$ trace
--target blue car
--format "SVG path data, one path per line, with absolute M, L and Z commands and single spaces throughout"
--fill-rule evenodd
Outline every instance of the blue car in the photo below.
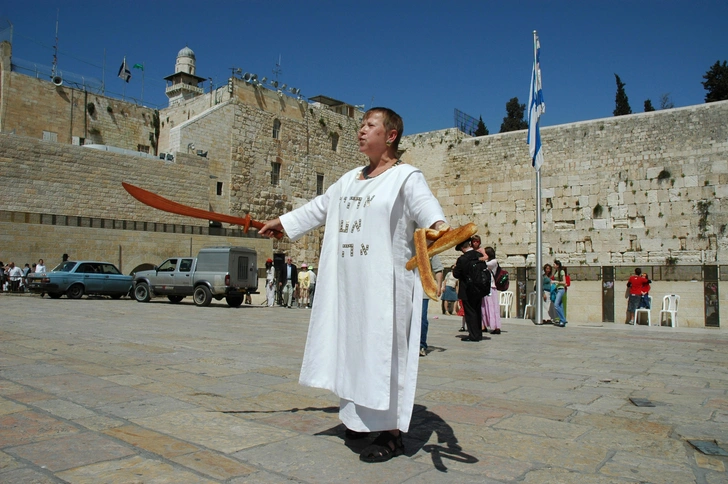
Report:
M 108 262 L 88 261 L 67 261 L 62 263 L 50 272 L 40 273 L 32 273 L 28 275 L 28 288 L 32 293 L 41 294 L 46 293 L 52 298 L 56 299 L 65 294 L 69 299 L 80 299 L 84 294 L 91 295 L 103 295 L 118 299 L 128 294 L 132 286 L 133 277 L 121 273 L 114 264 Z

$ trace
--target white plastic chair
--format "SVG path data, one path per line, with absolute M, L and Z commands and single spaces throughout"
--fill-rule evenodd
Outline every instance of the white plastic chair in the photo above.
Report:
M 638 308 L 635 312 L 632 324 L 636 327 L 640 318 L 640 314 L 646 314 L 647 322 L 647 326 L 651 326 L 651 309 L 644 308 Z M 649 300 L 649 304 L 650 308 L 652 307 L 652 296 L 647 296 Z
M 504 309 L 504 318 L 510 318 L 510 310 L 513 300 L 514 295 L 512 291 L 504 291 L 499 293 L 499 306 Z
M 531 319 L 535 318 L 536 314 L 535 308 L 536 298 L 536 291 L 530 293 L 528 297 L 528 301 L 524 309 L 523 319 Z M 533 313 L 532 316 L 528 317 L 530 312 Z
M 662 309 L 660 312 L 660 325 L 669 318 L 670 327 L 677 327 L 677 315 L 680 296 L 672 294 L 673 295 L 665 295 L 663 299 Z

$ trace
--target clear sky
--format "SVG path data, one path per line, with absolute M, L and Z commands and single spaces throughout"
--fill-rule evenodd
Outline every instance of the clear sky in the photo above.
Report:
M 533 56 L 532 30 L 539 31 L 546 112 L 541 119 L 542 127 L 612 116 L 616 94 L 615 72 L 622 78 L 633 112 L 642 112 L 646 98 L 659 110 L 660 96 L 667 93 L 676 107 L 704 103 L 703 74 L 717 61 L 728 60 L 728 3 L 724 0 L 645 0 L 439 1 L 255 0 L 133 0 L 129 1 L 85 0 L 9 0 L 0 5 L 0 29 L 13 24 L 13 59 L 21 65 L 36 64 L 47 71 L 53 63 L 56 23 L 58 15 L 58 68 L 66 79 L 104 79 L 107 93 L 141 99 L 142 72 L 132 68 L 133 80 L 126 86 L 116 75 L 125 55 L 129 66 L 144 63 L 144 104 L 160 107 L 167 106 L 164 77 L 173 73 L 176 55 L 187 44 L 196 54 L 198 76 L 212 79 L 216 87 L 225 84 L 233 67 L 271 78 L 280 57 L 279 82 L 300 88 L 304 97 L 324 95 L 355 105 L 392 107 L 405 118 L 405 135 L 453 127 L 453 108 L 483 119 L 491 134 L 498 133 L 508 99 L 515 97 L 527 104 Z M 0 31 L 0 39 L 8 39 L 8 29 Z

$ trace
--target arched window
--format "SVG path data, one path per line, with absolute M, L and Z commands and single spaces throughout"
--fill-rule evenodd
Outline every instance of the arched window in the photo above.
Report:
M 281 124 L 280 120 L 276 119 L 275 119 L 273 123 L 273 138 L 275 139 L 279 139 L 280 133 Z

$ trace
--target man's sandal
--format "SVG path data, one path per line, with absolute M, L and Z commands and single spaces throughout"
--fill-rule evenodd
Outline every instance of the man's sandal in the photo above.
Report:
M 404 454 L 404 446 L 401 433 L 396 436 L 387 431 L 383 431 L 370 445 L 363 449 L 360 455 L 360 460 L 366 462 L 374 463 L 387 461 L 393 457 Z

